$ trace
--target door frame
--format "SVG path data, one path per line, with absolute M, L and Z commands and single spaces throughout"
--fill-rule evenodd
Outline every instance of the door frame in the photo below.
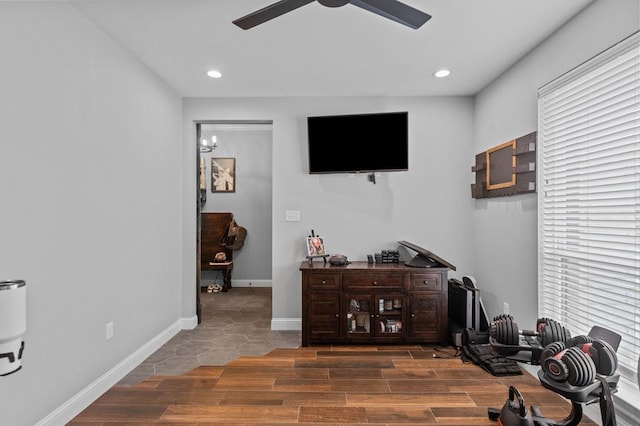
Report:
M 200 197 L 200 190 L 199 186 L 200 180 L 200 160 L 201 154 L 200 149 L 201 125 L 205 124 L 222 125 L 269 125 L 273 126 L 273 120 L 194 120 L 196 139 L 195 137 L 196 151 L 195 161 L 196 163 L 195 173 L 196 177 L 196 207 L 195 211 L 196 217 L 196 283 L 196 307 L 197 323 L 200 324 L 202 320 L 202 303 L 200 294 L 201 290 L 202 271 L 201 270 L 201 215 L 202 205 Z

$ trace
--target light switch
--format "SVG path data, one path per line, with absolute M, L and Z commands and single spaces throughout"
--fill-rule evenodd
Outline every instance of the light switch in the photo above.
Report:
M 292 211 L 288 210 L 286 211 L 285 212 L 285 221 L 289 222 L 296 221 L 300 221 L 301 219 L 300 211 Z

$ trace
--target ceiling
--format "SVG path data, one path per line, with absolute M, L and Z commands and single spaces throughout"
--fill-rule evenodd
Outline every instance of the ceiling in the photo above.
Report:
M 337 8 L 330 8 L 314 2 L 249 30 L 243 30 L 232 24 L 233 20 L 271 4 L 276 0 L 67 0 L 184 97 L 279 97 L 304 96 L 473 96 L 594 0 L 402 0 L 407 4 L 433 16 L 417 31 L 350 4 Z M 444 66 L 453 72 L 445 79 L 437 79 L 431 74 Z M 221 79 L 210 79 L 205 72 L 213 67 L 224 73 Z

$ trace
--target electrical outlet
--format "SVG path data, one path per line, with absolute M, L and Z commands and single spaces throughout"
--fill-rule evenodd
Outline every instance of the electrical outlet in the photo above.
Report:
M 509 304 L 505 302 L 503 306 L 503 312 L 505 315 L 509 315 Z
M 114 323 L 112 322 L 110 322 L 106 324 L 106 335 L 105 340 L 110 340 L 112 337 L 113 339 L 114 331 Z

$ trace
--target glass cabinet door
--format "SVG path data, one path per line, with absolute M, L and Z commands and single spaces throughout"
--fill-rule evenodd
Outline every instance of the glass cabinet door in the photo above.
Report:
M 401 294 L 375 295 L 371 296 L 367 295 L 360 295 L 351 293 L 346 295 L 344 301 L 346 309 L 344 310 L 346 318 L 346 331 L 345 335 L 349 338 L 370 337 L 399 337 L 403 335 L 404 331 L 404 300 Z
M 351 294 L 346 296 L 346 335 L 349 337 L 355 337 L 359 335 L 366 335 L 368 338 L 371 334 L 371 320 L 374 314 L 373 307 L 371 301 L 371 297 L 367 295 L 355 295 Z
M 404 304 L 402 295 L 398 295 L 388 294 L 390 295 L 378 296 L 375 298 L 377 304 L 378 312 L 375 318 L 375 334 L 378 336 L 387 336 L 391 337 L 395 336 L 399 336 L 403 334 L 404 318 L 403 319 Z

